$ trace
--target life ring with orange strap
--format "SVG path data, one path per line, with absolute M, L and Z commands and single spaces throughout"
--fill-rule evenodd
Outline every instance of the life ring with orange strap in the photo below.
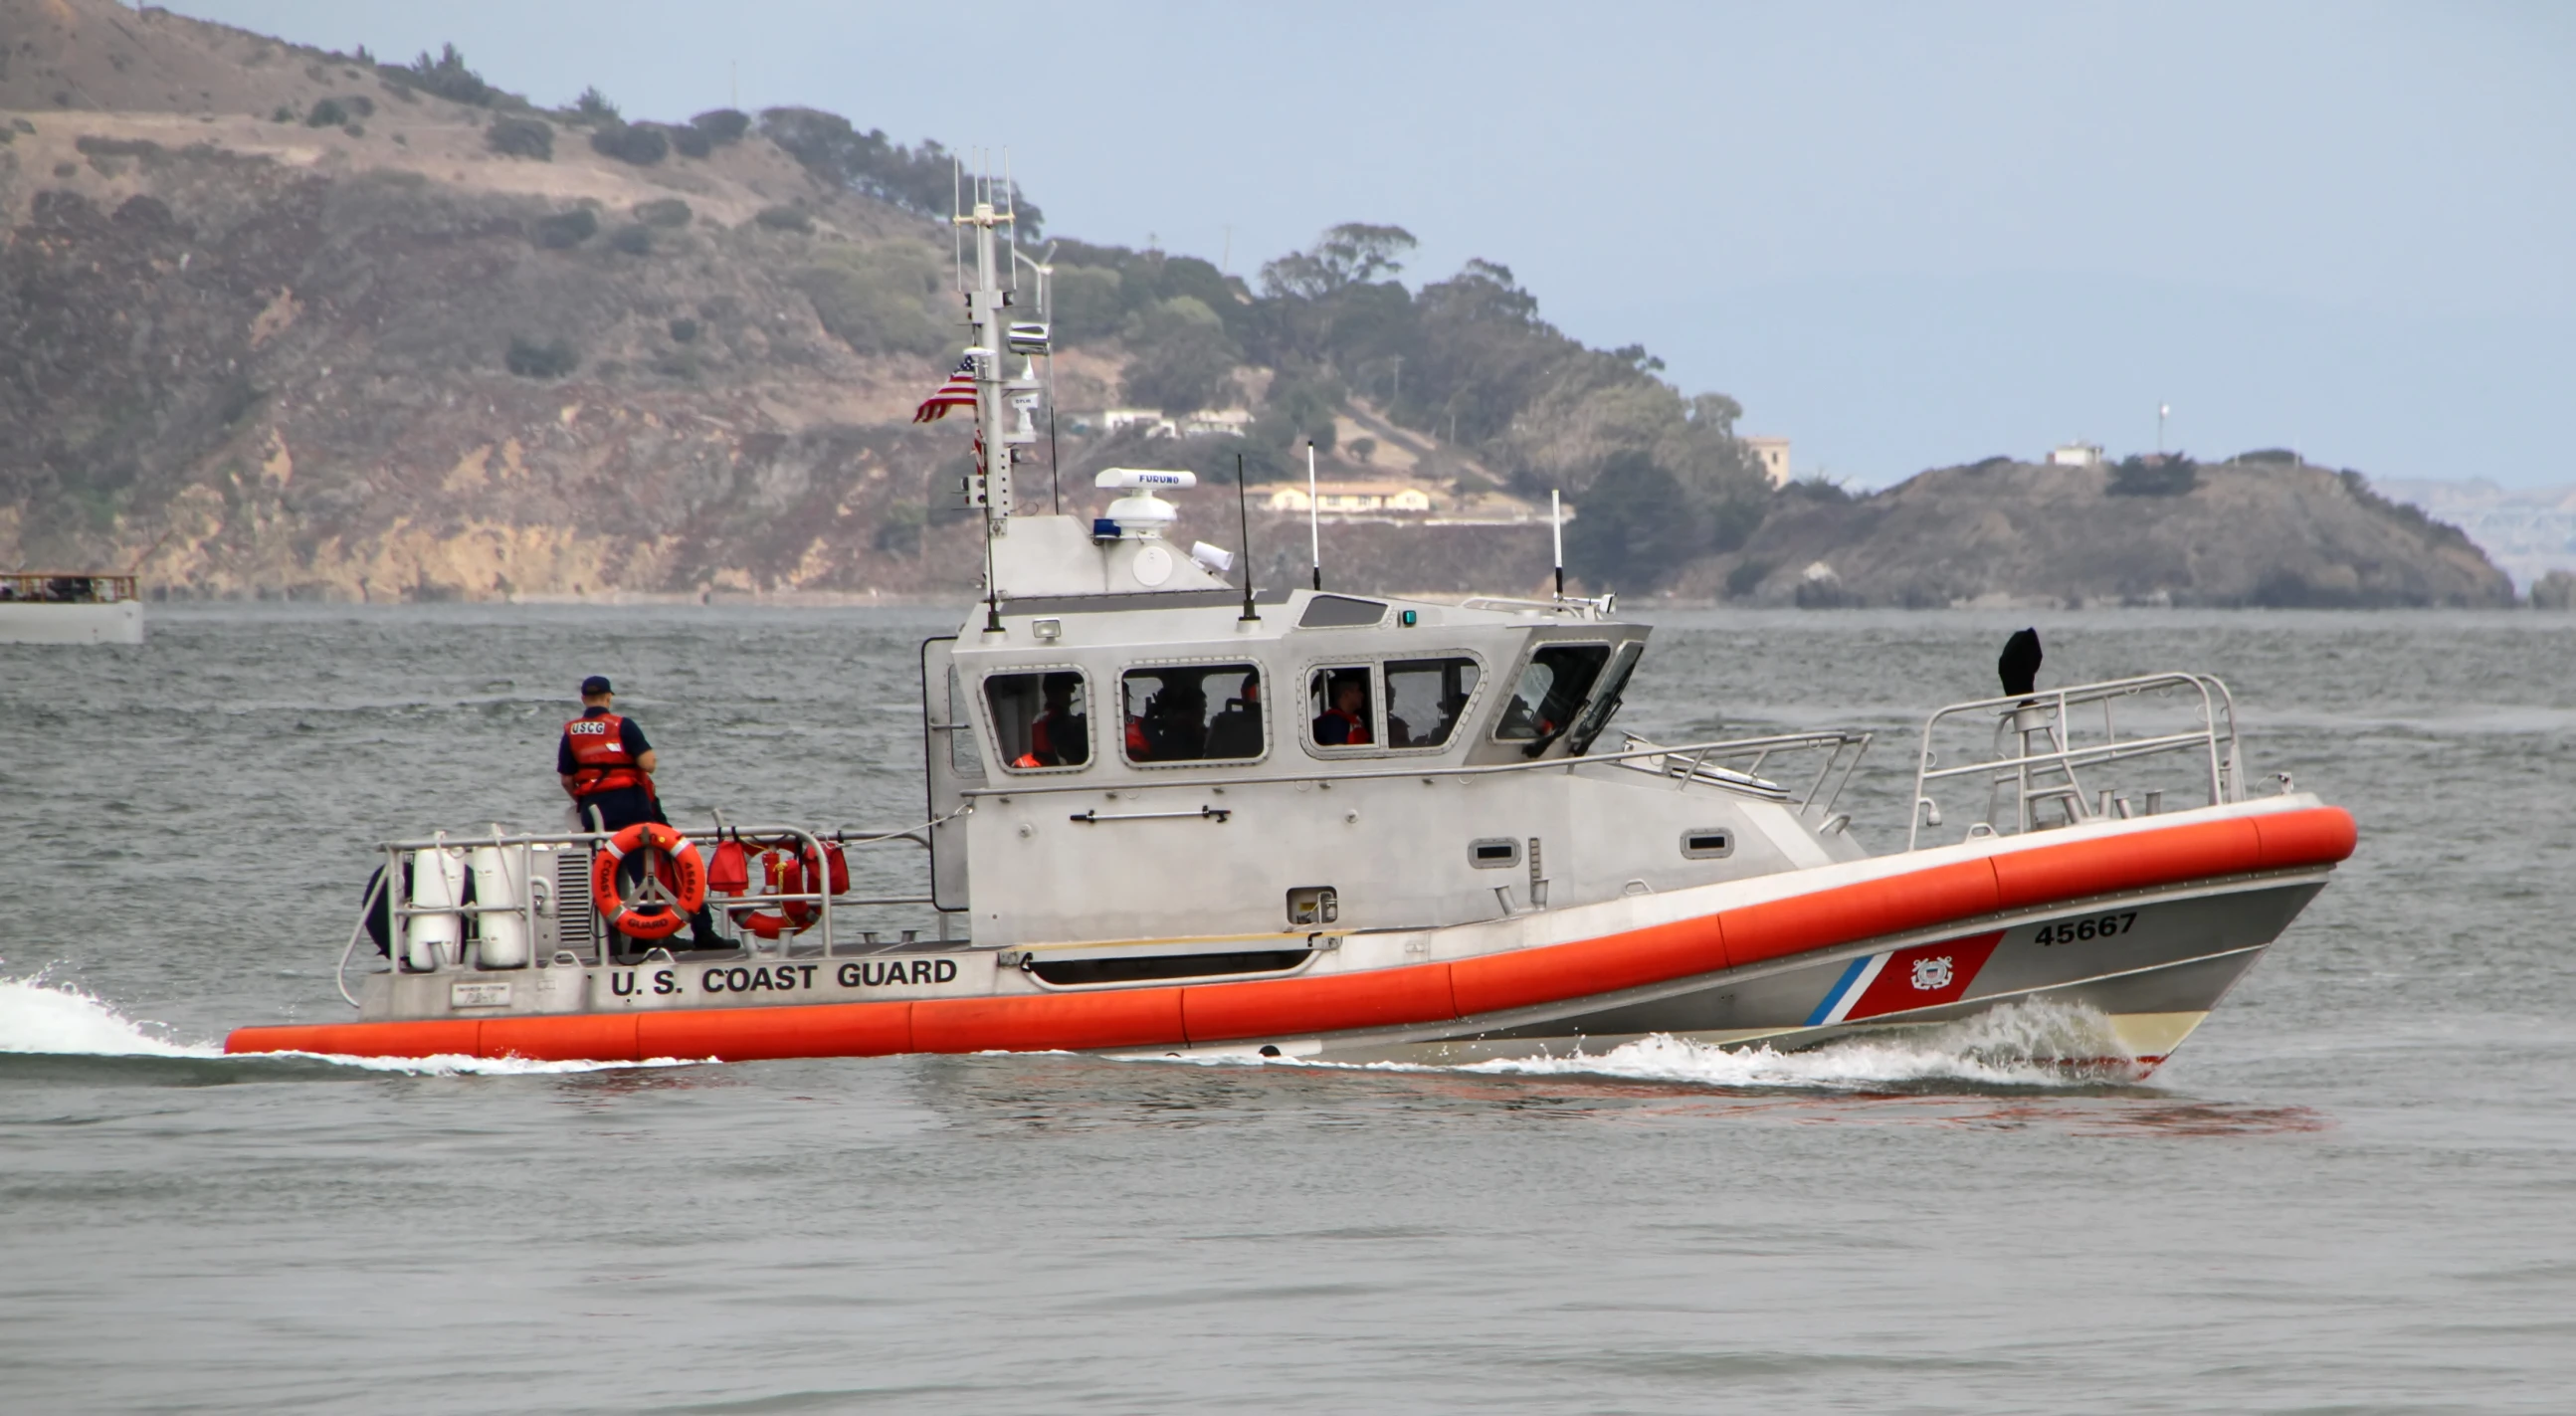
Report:
M 673 827 L 657 822 L 638 822 L 614 834 L 592 858 L 591 889 L 596 908 L 612 928 L 636 939 L 663 939 L 677 933 L 705 903 L 707 882 L 705 864 L 691 843 Z M 627 855 L 641 849 L 656 857 L 637 883 L 632 901 L 621 897 L 618 876 Z

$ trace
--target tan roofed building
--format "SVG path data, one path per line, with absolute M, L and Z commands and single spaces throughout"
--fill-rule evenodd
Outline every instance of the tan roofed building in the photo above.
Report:
M 1427 513 L 1433 508 L 1430 494 L 1418 486 L 1397 482 L 1320 482 L 1311 501 L 1305 485 L 1284 484 L 1271 491 L 1266 504 L 1270 511 L 1303 513 L 1311 509 L 1323 514 L 1369 513 Z

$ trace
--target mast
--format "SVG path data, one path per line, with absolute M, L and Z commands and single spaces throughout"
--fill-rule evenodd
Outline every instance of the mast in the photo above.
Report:
M 1008 346 L 1008 293 L 997 257 L 997 229 L 1016 224 L 1008 192 L 997 189 L 989 173 L 973 180 L 974 201 L 971 212 L 961 211 L 952 218 L 955 226 L 972 229 L 976 256 L 974 282 L 965 292 L 972 342 L 969 350 L 977 396 L 977 425 L 981 446 L 976 497 L 986 513 L 991 536 L 1004 534 L 1013 506 L 1011 442 L 1007 442 L 1004 357 Z

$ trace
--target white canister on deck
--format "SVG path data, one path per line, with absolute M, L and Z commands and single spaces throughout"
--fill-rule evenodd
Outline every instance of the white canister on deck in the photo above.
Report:
M 442 956 L 449 961 L 458 960 L 463 921 L 454 908 L 461 903 L 466 870 L 465 853 L 457 848 L 423 848 L 412 853 L 411 913 L 406 921 L 404 945 L 406 967 L 424 972 L 439 967 Z
M 530 960 L 528 922 L 521 910 L 525 907 L 529 860 L 525 847 L 477 846 L 469 854 L 477 913 L 477 963 L 483 969 L 514 969 L 526 967 Z

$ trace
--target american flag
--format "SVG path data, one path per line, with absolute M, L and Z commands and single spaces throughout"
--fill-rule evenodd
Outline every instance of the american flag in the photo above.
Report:
M 920 423 L 939 420 L 953 407 L 974 408 L 977 400 L 974 379 L 974 357 L 970 354 L 965 356 L 943 385 L 917 407 L 913 422 Z

